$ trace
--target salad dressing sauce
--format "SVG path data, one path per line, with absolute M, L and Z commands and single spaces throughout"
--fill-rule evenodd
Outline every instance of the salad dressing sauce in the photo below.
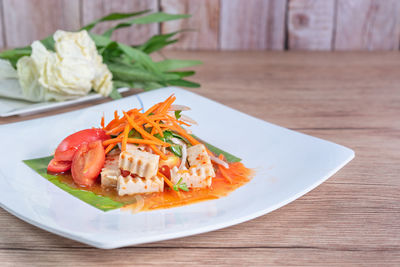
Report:
M 76 185 L 73 180 L 71 175 L 67 173 L 62 174 L 58 176 L 61 182 L 65 183 L 74 188 L 77 188 L 82 190 L 91 191 L 96 194 L 107 197 L 115 201 L 127 203 L 133 203 L 125 205 L 122 209 L 126 210 L 130 210 L 134 212 L 176 207 L 190 204 L 202 201 L 216 199 L 227 195 L 231 192 L 249 182 L 253 175 L 253 171 L 247 168 L 241 162 L 229 163 L 230 169 L 225 169 L 225 173 L 231 178 L 230 182 L 225 178 L 219 170 L 217 170 L 216 175 L 213 179 L 211 188 L 197 188 L 191 189 L 187 192 L 183 191 L 178 192 L 171 189 L 165 184 L 164 192 L 119 196 L 116 190 L 112 189 L 106 189 L 101 187 L 100 183 L 97 183 L 89 188 L 82 188 Z

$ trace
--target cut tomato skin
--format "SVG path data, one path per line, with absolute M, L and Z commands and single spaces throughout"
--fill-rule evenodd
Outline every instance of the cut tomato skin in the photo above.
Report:
M 105 155 L 103 146 L 101 140 L 89 143 L 83 143 L 75 153 L 73 157 L 72 163 L 71 170 L 72 177 L 75 183 L 81 186 L 85 187 L 89 187 L 93 185 L 98 177 L 104 165 L 105 159 Z
M 65 172 L 71 169 L 71 165 L 72 165 L 71 161 L 57 161 L 53 158 L 49 163 L 47 169 L 48 172 L 56 173 Z
M 170 170 L 171 170 L 169 166 L 165 165 L 163 165 L 163 166 L 159 168 L 159 172 L 161 173 L 169 179 L 171 178 L 170 175 L 171 177 Z
M 83 143 L 88 143 L 93 142 L 99 140 L 104 141 L 110 139 L 110 136 L 107 135 L 104 130 L 95 128 L 91 128 L 93 129 L 88 129 L 82 130 L 70 135 L 63 140 L 58 146 L 55 152 L 54 158 L 58 161 L 72 161 L 75 153 L 78 149 Z

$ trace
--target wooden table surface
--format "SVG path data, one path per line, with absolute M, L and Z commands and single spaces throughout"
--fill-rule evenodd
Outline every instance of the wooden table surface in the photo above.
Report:
M 396 52 L 351 53 L 271 52 L 167 52 L 170 57 L 202 59 L 205 64 L 197 68 L 196 80 L 202 83 L 202 88 L 193 91 L 261 119 L 298 131 L 332 141 L 352 148 L 356 154 L 355 159 L 327 181 L 301 198 L 275 211 L 246 223 L 204 234 L 172 240 L 113 250 L 100 250 L 48 233 L 22 221 L 0 209 L 0 266 L 78 266 L 169 265 L 263 265 L 309 265 L 320 266 L 369 265 L 373 266 L 400 265 L 400 54 Z M 67 111 L 88 106 L 84 104 L 54 112 L 20 118 L 16 117 L 0 119 L 1 124 Z

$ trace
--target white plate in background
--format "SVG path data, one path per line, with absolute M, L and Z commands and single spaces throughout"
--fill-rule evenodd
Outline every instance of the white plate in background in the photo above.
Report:
M 101 95 L 93 92 L 85 96 L 76 99 L 58 102 L 52 101 L 54 102 L 40 102 L 36 103 L 27 101 L 19 100 L 4 98 L 0 97 L 0 117 L 7 117 L 16 115 L 20 115 L 33 114 L 43 112 L 54 109 L 68 106 L 80 103 L 94 101 L 105 97 Z M 118 92 L 122 93 L 128 91 L 130 88 L 119 88 Z
M 48 117 L 5 125 L 0 125 L 1 154 L 0 169 L 0 205 L 6 210 L 27 222 L 53 233 L 99 248 L 114 248 L 187 236 L 211 231 L 247 221 L 270 212 L 289 203 L 310 191 L 334 174 L 354 157 L 354 153 L 351 149 L 317 138 L 280 127 L 250 116 L 190 92 L 177 88 L 164 88 L 79 110 Z M 223 198 L 180 207 L 133 214 L 127 211 L 117 210 L 105 212 L 95 208 L 64 191 L 39 175 L 23 163 L 22 160 L 47 156 L 51 154 L 62 139 L 73 132 L 86 128 L 98 126 L 103 112 L 106 116 L 106 121 L 112 119 L 114 110 L 125 110 L 142 106 L 146 109 L 157 102 L 163 101 L 174 92 L 176 97 L 176 103 L 190 106 L 192 110 L 187 114 L 198 122 L 199 126 L 192 127 L 193 133 L 208 142 L 243 159 L 245 165 L 256 170 L 256 175 L 250 182 Z

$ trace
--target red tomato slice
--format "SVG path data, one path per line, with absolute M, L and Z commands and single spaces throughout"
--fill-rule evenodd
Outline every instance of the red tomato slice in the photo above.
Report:
M 111 138 L 106 134 L 104 130 L 100 129 L 92 128 L 94 129 L 85 129 L 70 135 L 63 140 L 58 146 L 55 152 L 54 158 L 58 161 L 72 161 L 73 157 L 75 153 L 78 149 L 81 144 L 93 142 L 99 140 L 103 141 Z
M 159 172 L 160 172 L 165 176 L 170 179 L 171 178 L 170 175 L 171 177 L 170 172 L 170 167 L 166 165 L 163 165 L 160 169 L 159 167 Z
M 83 143 L 76 152 L 73 158 L 71 169 L 72 178 L 78 185 L 83 186 L 87 186 L 89 187 L 93 185 L 98 177 L 104 165 L 105 159 L 105 154 L 101 139 L 95 142 L 87 143 Z
M 49 163 L 47 169 L 48 172 L 58 173 L 63 172 L 70 170 L 71 166 L 71 161 L 57 161 L 54 159 L 52 159 Z

